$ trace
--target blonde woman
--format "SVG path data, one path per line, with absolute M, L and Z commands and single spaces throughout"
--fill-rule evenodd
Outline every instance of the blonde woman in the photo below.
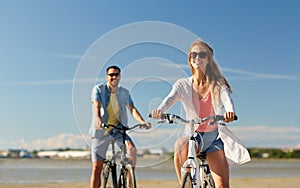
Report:
M 213 57 L 213 51 L 211 47 L 200 39 L 191 44 L 188 54 L 188 63 L 192 73 L 191 77 L 179 79 L 173 86 L 171 91 L 158 108 L 152 111 L 152 117 L 158 119 L 173 105 L 177 102 L 181 100 L 186 114 L 186 118 L 189 119 L 214 115 L 224 115 L 226 123 L 234 120 L 235 115 L 235 111 L 232 99 L 230 95 L 232 92 L 230 85 L 221 73 L 221 72 Z M 207 155 L 207 159 L 215 182 L 216 187 L 220 187 L 229 188 L 229 172 L 228 161 L 240 164 L 249 161 L 250 159 L 247 149 L 243 147 L 241 143 L 226 127 L 222 128 L 215 126 L 204 124 L 196 128 L 199 133 L 197 137 L 197 143 L 201 142 L 199 134 L 201 134 L 204 140 L 204 144 L 203 151 L 205 151 Z M 179 182 L 181 179 L 181 175 L 180 168 L 187 158 L 188 146 L 188 136 L 183 136 L 176 141 L 174 149 L 175 148 L 174 163 Z M 186 126 L 186 132 L 190 128 Z

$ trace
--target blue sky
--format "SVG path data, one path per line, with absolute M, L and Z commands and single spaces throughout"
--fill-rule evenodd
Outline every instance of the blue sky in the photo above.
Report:
M 73 112 L 73 82 L 80 63 L 91 47 L 97 41 L 118 28 L 131 24 L 152 21 L 175 25 L 193 33 L 209 43 L 214 49 L 216 58 L 224 74 L 228 79 L 234 91 L 233 97 L 240 120 L 230 127 L 244 142 L 247 147 L 300 147 L 300 130 L 299 109 L 300 75 L 299 50 L 300 36 L 299 13 L 300 3 L 294 0 L 284 2 L 268 0 L 264 1 L 195 1 L 177 2 L 168 0 L 164 1 L 131 1 L 112 3 L 108 1 L 40 1 L 36 0 L 20 1 L 1 0 L 0 5 L 0 105 L 0 149 L 13 148 L 30 148 L 84 147 L 85 143 L 81 136 L 86 136 L 90 124 L 91 106 L 89 97 L 82 97 L 83 105 L 81 109 L 82 119 L 79 125 Z M 177 49 L 159 44 L 144 43 L 127 47 L 121 50 L 110 59 L 107 64 L 118 64 L 124 71 L 122 84 L 134 83 L 132 94 L 138 108 L 145 117 L 169 91 L 172 79 L 190 75 L 185 54 Z M 175 138 L 166 136 L 180 134 L 180 129 L 155 125 L 153 130 L 132 133 L 139 147 L 171 147 Z M 138 79 L 143 78 L 143 73 L 151 70 L 151 60 L 161 64 L 161 69 L 155 69 L 156 74 L 165 75 L 170 84 L 160 80 L 155 82 L 130 79 L 134 72 L 139 72 Z M 91 75 L 85 92 L 90 93 L 90 86 L 98 79 Z M 164 63 L 174 65 L 173 69 L 162 67 Z M 133 32 L 128 38 L 144 34 Z M 99 81 L 103 76 L 103 70 L 99 68 Z M 149 28 L 154 31 L 160 28 Z M 111 47 L 108 43 L 107 50 Z M 167 38 L 171 36 L 161 36 Z

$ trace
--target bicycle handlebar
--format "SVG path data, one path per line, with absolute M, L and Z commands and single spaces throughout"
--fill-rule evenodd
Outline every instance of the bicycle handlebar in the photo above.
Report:
M 161 118 L 168 121 L 168 123 L 173 124 L 175 121 L 175 123 L 188 124 L 201 124 L 207 122 L 208 120 L 212 120 L 215 124 L 215 122 L 224 121 L 224 117 L 223 115 L 209 116 L 202 118 L 198 118 L 190 120 L 186 120 L 177 115 L 168 113 L 164 114 L 163 114 Z M 236 116 L 235 115 L 234 120 L 238 120 L 238 116 Z M 149 114 L 149 117 L 152 118 L 152 114 Z M 165 121 L 161 122 L 162 123 Z
M 103 123 L 102 128 L 106 128 L 113 127 L 115 129 L 123 131 L 126 131 L 134 129 L 137 127 L 139 127 L 143 128 L 147 125 L 145 124 L 137 124 L 131 127 L 127 127 L 123 125 L 120 126 L 122 127 L 118 127 L 114 125 L 110 124 L 104 124 Z

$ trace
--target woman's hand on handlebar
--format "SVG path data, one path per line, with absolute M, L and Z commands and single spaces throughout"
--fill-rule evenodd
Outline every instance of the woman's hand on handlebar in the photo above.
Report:
M 163 115 L 163 112 L 160 110 L 156 109 L 152 111 L 151 114 L 151 118 L 156 119 L 162 119 Z
M 230 122 L 234 121 L 235 116 L 236 116 L 234 112 L 225 112 L 224 115 L 224 121 L 226 122 Z

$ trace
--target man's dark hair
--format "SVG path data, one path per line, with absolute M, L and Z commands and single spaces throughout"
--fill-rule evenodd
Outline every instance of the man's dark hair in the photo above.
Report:
M 121 69 L 117 66 L 114 65 L 112 66 L 107 67 L 106 72 L 107 74 L 109 70 L 110 69 L 114 69 L 119 71 L 119 73 L 121 73 Z

